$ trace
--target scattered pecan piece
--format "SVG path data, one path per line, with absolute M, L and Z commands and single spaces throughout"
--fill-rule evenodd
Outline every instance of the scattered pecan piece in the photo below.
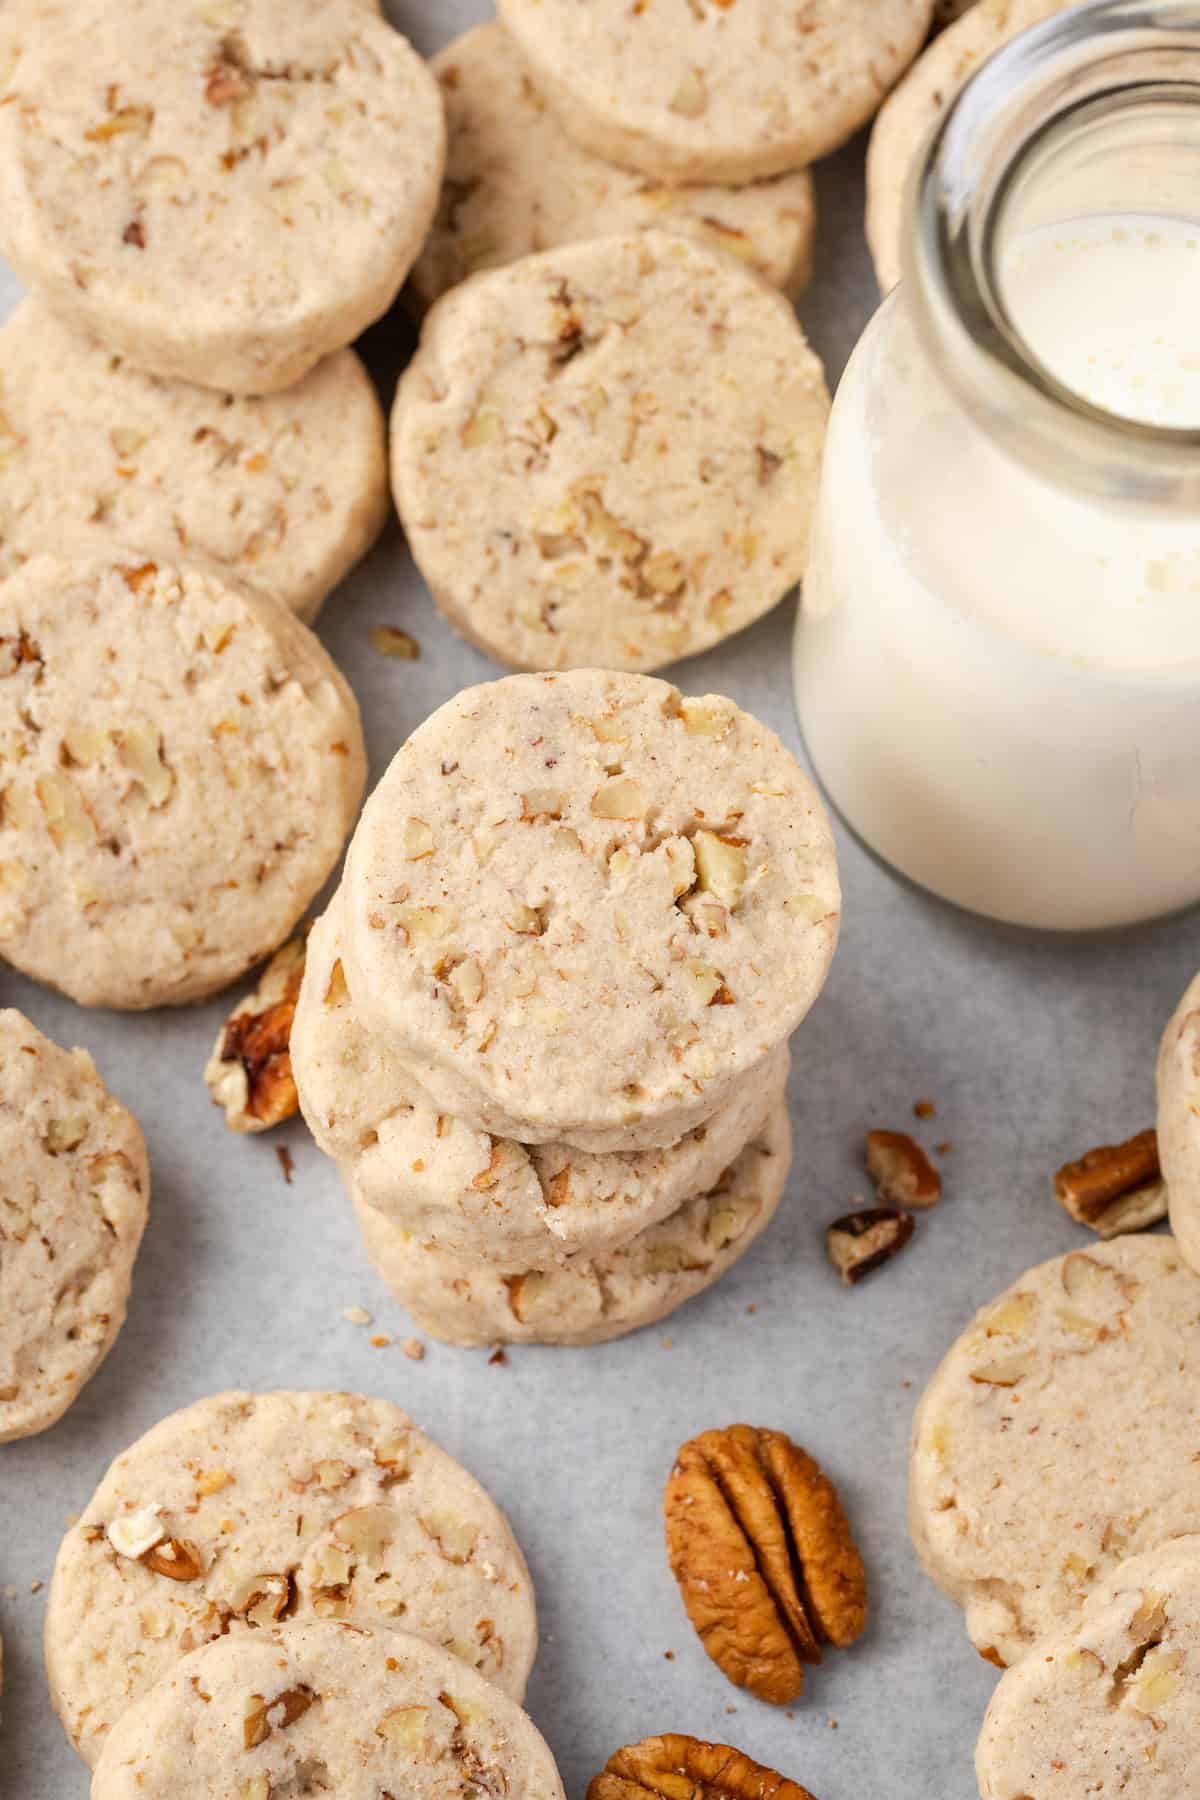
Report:
M 388 624 L 381 624 L 371 628 L 370 637 L 372 648 L 379 654 L 401 660 L 418 660 L 420 656 L 420 646 L 416 639 L 409 633 L 401 628 Z
M 286 943 L 269 961 L 254 992 L 239 1002 L 225 1023 L 204 1074 L 214 1102 L 224 1108 L 228 1129 L 246 1133 L 265 1131 L 298 1111 L 298 1099 L 290 1062 L 290 1033 L 305 966 L 305 945 L 302 935 Z
M 800 1695 L 805 1663 L 820 1662 L 822 1642 L 844 1647 L 860 1636 L 866 1621 L 866 1573 L 835 1490 L 814 1461 L 782 1433 L 741 1424 L 704 1433 L 682 1445 L 667 1485 L 664 1505 L 668 1556 L 689 1616 L 708 1654 L 732 1682 L 768 1702 L 785 1705 Z
M 1103 1239 L 1148 1228 L 1167 1216 L 1167 1189 L 1161 1173 L 1156 1130 L 1148 1129 L 1119 1145 L 1098 1147 L 1059 1169 L 1054 1179 L 1055 1197 L 1073 1219 L 1092 1228 Z
M 938 1204 L 942 1191 L 941 1177 L 922 1148 L 907 1134 L 883 1130 L 872 1130 L 866 1136 L 866 1169 L 881 1202 L 903 1208 L 928 1208 Z
M 707 1743 L 678 1733 L 647 1738 L 615 1753 L 589 1785 L 586 1800 L 646 1800 L 649 1795 L 664 1800 L 814 1800 L 804 1787 L 756 1762 L 742 1752 L 729 1746 Z
M 846 1215 L 833 1222 L 826 1230 L 826 1248 L 830 1260 L 847 1286 L 856 1284 L 903 1249 L 914 1233 L 915 1223 L 910 1214 L 894 1208 L 876 1208 L 863 1210 Z

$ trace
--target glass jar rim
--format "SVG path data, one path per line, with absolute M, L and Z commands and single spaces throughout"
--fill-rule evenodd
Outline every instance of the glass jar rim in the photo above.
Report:
M 932 131 L 910 181 L 903 258 L 903 296 L 934 366 L 978 422 L 1024 459 L 1077 486 L 1111 499 L 1200 504 L 1200 426 L 1164 426 L 1110 411 L 1087 400 L 1053 374 L 1012 321 L 998 280 L 997 251 L 1007 205 L 1052 135 L 1091 117 L 1149 101 L 1188 105 L 1200 123 L 1200 3 L 1196 0 L 1090 0 L 1037 23 L 1001 48 L 973 74 Z M 1162 51 L 1187 53 L 1176 73 L 1163 77 Z M 1154 80 L 1136 75 L 1154 52 Z

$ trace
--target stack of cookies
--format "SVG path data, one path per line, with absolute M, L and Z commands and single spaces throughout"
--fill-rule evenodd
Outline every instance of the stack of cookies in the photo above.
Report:
M 819 994 L 836 944 L 840 896 L 831 830 L 812 785 L 776 737 L 725 698 L 683 699 L 672 686 L 643 676 L 580 671 L 556 676 L 518 676 L 463 692 L 424 723 L 399 752 L 362 813 L 338 896 L 314 930 L 290 1044 L 300 1102 L 319 1145 L 339 1162 L 372 1255 L 393 1292 L 429 1332 L 458 1343 L 592 1342 L 618 1336 L 663 1316 L 720 1277 L 771 1219 L 786 1185 L 791 1140 L 784 1106 L 788 1038 Z
M 0 821 L 0 955 L 87 1005 L 143 1007 L 203 998 L 235 979 L 284 940 L 335 864 L 361 797 L 366 760 L 355 698 L 306 625 L 381 528 L 387 509 L 385 432 L 377 397 L 349 342 L 391 304 L 421 246 L 435 209 L 445 160 L 445 129 L 439 85 L 412 47 L 362 0 L 238 0 L 180 9 L 152 0 L 29 0 L 0 21 L 0 247 L 34 293 L 0 332 L 0 744 L 14 770 Z

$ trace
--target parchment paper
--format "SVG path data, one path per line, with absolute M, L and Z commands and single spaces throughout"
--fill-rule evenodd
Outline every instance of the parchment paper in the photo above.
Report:
M 1198 917 L 1098 941 L 1046 940 L 973 921 L 897 883 L 839 828 L 845 895 L 844 936 L 827 992 L 795 1041 L 796 1163 L 788 1197 L 774 1228 L 715 1290 L 665 1324 L 612 1346 L 581 1351 L 510 1349 L 506 1366 L 430 1343 L 423 1363 L 406 1361 L 399 1346 L 412 1328 L 369 1269 L 335 1171 L 298 1125 L 256 1141 L 231 1137 L 201 1084 L 201 1069 L 227 1006 L 126 1017 L 89 1013 L 0 969 L 0 996 L 59 1041 L 86 1045 L 112 1088 L 138 1111 L 152 1151 L 153 1211 L 126 1327 L 108 1362 L 61 1424 L 40 1438 L 0 1448 L 0 1623 L 6 1646 L 0 1751 L 2 1800 L 84 1800 L 89 1784 L 48 1705 L 39 1646 L 45 1591 L 60 1536 L 114 1455 L 169 1410 L 221 1387 L 329 1386 L 395 1398 L 485 1482 L 510 1515 L 534 1570 L 544 1642 L 527 1701 L 576 1798 L 615 1747 L 666 1729 L 734 1743 L 804 1783 L 822 1800 L 973 1800 L 973 1743 L 996 1674 L 971 1651 L 957 1613 L 918 1572 L 905 1519 L 906 1443 L 919 1388 L 971 1312 L 1029 1265 L 1081 1241 L 1050 1196 L 1050 1173 L 1067 1157 L 1153 1122 L 1152 1064 L 1159 1031 L 1200 960 Z M 812 1672 L 805 1698 L 785 1714 L 732 1689 L 703 1653 L 686 1620 L 664 1557 L 659 1500 L 676 1446 L 697 1430 L 742 1419 L 787 1429 L 831 1470 L 853 1516 L 871 1577 L 872 1621 L 866 1641 Z M 364 709 L 375 777 L 413 726 L 460 687 L 498 672 L 455 638 L 433 607 L 394 528 L 323 614 L 320 634 L 348 673 Z M 910 1128 L 915 1100 L 937 1101 L 925 1142 L 951 1141 L 944 1200 L 905 1255 L 859 1289 L 843 1290 L 823 1258 L 822 1227 L 866 1187 L 858 1159 L 870 1124 Z M 817 279 L 800 311 L 834 378 L 875 303 L 863 242 L 860 144 L 821 168 Z M 788 672 L 792 603 L 753 630 L 676 671 L 684 690 L 728 692 L 798 746 Z M 427 54 L 488 12 L 485 0 L 389 0 L 393 17 Z M 370 333 L 365 348 L 387 399 L 411 337 L 399 314 Z M 423 647 L 418 663 L 383 660 L 368 644 L 371 626 L 400 623 Z M 341 1309 L 357 1303 L 374 1315 L 370 1331 L 345 1322 Z M 286 1186 L 274 1147 L 282 1142 L 295 1156 L 294 1185 Z M 372 1349 L 371 1330 L 392 1334 L 393 1346 Z

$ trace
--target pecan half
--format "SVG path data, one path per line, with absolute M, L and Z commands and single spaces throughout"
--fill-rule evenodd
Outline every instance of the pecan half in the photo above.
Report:
M 1167 1216 L 1167 1189 L 1161 1173 L 1156 1130 L 1148 1129 L 1119 1145 L 1098 1147 L 1059 1169 L 1054 1179 L 1055 1195 L 1068 1214 L 1078 1222 L 1090 1226 L 1103 1239 L 1148 1228 Z
M 214 1103 L 224 1107 L 226 1126 L 237 1132 L 261 1132 L 283 1121 L 298 1111 L 298 1098 L 290 1062 L 290 1035 L 305 966 L 305 945 L 302 935 L 286 943 L 267 964 L 256 990 L 240 1002 L 225 1023 L 204 1073 Z
M 741 1751 L 728 1746 L 708 1743 L 678 1733 L 647 1738 L 615 1753 L 589 1785 L 586 1800 L 646 1800 L 646 1796 L 658 1796 L 662 1800 L 814 1800 L 808 1789 L 752 1760 Z
M 913 1235 L 915 1223 L 910 1214 L 894 1208 L 875 1208 L 852 1213 L 833 1222 L 826 1230 L 826 1252 L 846 1285 L 854 1285 L 903 1249 Z
M 667 1485 L 664 1505 L 668 1556 L 689 1616 L 709 1656 L 732 1682 L 770 1703 L 787 1704 L 802 1692 L 805 1664 L 820 1662 L 822 1642 L 844 1647 L 860 1636 L 866 1622 L 866 1580 L 863 1565 L 834 1487 L 813 1460 L 782 1433 L 741 1424 L 704 1433 L 682 1445 Z
M 941 1198 L 942 1188 L 941 1177 L 920 1145 L 908 1134 L 885 1130 L 871 1130 L 866 1136 L 866 1169 L 881 1201 L 892 1206 L 923 1209 L 936 1205 Z

